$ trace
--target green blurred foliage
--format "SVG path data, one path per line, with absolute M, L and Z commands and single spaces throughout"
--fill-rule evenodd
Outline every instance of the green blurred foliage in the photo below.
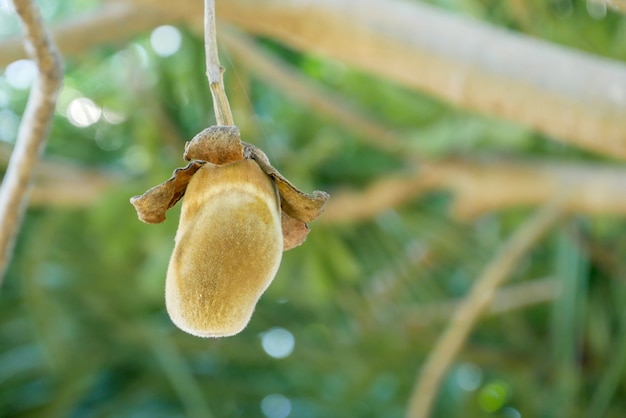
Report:
M 285 398 L 292 417 L 402 417 L 417 372 L 446 323 L 411 317 L 415 308 L 464 296 L 503 241 L 530 213 L 529 207 L 488 214 L 468 224 L 454 220 L 449 213 L 451 196 L 435 192 L 367 221 L 330 225 L 316 223 L 305 245 L 285 253 L 279 274 L 260 302 L 249 326 L 238 337 L 210 340 L 193 337 L 174 328 L 164 310 L 164 278 L 180 208 L 172 209 L 163 225 L 140 224 L 127 199 L 166 179 L 174 168 L 181 165 L 184 142 L 213 122 L 210 94 L 204 74 L 204 52 L 201 38 L 181 27 L 182 45 L 176 54 L 164 58 L 153 51 L 148 33 L 119 48 L 103 47 L 67 61 L 65 85 L 47 149 L 47 156 L 124 173 L 128 179 L 87 208 L 35 207 L 28 212 L 0 298 L 0 417 L 285 417 Z M 533 250 L 511 279 L 518 282 L 553 276 L 563 284 L 563 295 L 554 303 L 481 320 L 448 374 L 437 401 L 436 417 L 621 417 L 626 407 L 625 223 L 621 218 L 580 216 L 566 222 Z M 381 177 L 405 170 L 402 159 L 364 144 L 358 135 L 296 102 L 256 78 L 253 70 L 232 60 L 225 49 L 226 87 L 245 140 L 262 147 L 280 170 L 303 190 L 361 188 Z M 437 100 L 312 55 L 295 53 L 265 39 L 258 46 L 274 53 L 403 134 L 418 155 L 432 157 L 491 153 L 581 161 L 600 158 L 568 147 L 513 124 L 451 108 Z M 560 44 L 625 61 L 626 57 L 626 18 L 594 8 L 583 1 L 491 0 L 438 1 L 438 6 Z M 28 91 L 14 89 L 0 76 L 0 113 L 2 141 L 12 142 L 15 133 L 8 124 L 23 112 Z M 66 116 L 68 106 L 76 97 L 85 97 L 123 118 L 112 123 L 102 117 L 89 127 L 77 127 Z M 47 18 L 57 21 L 97 7 L 96 1 L 41 2 Z M 296 341 L 292 352 L 284 358 L 271 357 L 263 348 L 275 329 L 286 329 Z M 2 36 L 16 32 L 15 19 L 0 12 Z

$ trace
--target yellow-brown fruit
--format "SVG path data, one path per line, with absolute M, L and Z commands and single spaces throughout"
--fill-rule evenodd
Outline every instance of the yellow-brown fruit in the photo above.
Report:
M 274 181 L 252 160 L 244 160 L 221 166 L 205 163 L 192 177 L 185 193 L 180 221 L 175 240 L 175 246 L 168 268 L 166 282 L 166 307 L 171 319 L 179 328 L 193 335 L 204 337 L 217 337 L 234 335 L 242 330 L 248 323 L 258 300 L 274 278 L 279 266 L 283 249 L 280 202 Z

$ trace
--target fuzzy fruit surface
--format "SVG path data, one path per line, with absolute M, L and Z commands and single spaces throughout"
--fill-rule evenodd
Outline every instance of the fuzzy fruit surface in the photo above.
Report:
M 279 266 L 283 250 L 280 204 L 275 184 L 253 160 L 245 160 L 219 166 L 207 163 L 193 176 L 185 193 L 175 244 L 168 268 L 166 282 L 166 307 L 171 320 L 183 331 L 202 337 L 217 337 L 234 335 L 241 331 L 248 323 L 258 300 L 274 278 Z

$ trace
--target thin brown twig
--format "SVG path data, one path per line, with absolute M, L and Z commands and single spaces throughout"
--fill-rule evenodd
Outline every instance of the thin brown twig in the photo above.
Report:
M 519 227 L 513 235 L 501 248 L 492 260 L 486 267 L 466 298 L 455 312 L 448 327 L 431 350 L 431 354 L 422 368 L 410 397 L 407 417 L 414 418 L 426 418 L 430 416 L 431 409 L 442 381 L 455 356 L 457 355 L 472 329 L 476 321 L 490 304 L 498 287 L 509 275 L 522 258 L 553 224 L 561 218 L 563 206 L 569 194 L 565 192 L 557 196 Z
M 213 99 L 214 109 L 217 125 L 234 125 L 234 121 L 228 100 L 224 89 L 223 78 L 223 67 L 221 67 L 219 60 L 216 36 L 215 7 L 215 0 L 205 0 L 205 13 L 204 17 L 205 35 L 205 44 L 207 71 L 207 75 Z
M 44 25 L 39 12 L 33 0 L 13 0 L 14 8 L 21 20 L 25 31 L 26 47 L 28 53 L 36 63 L 39 71 L 31 91 L 18 132 L 16 144 L 0 189 L 0 286 L 12 254 L 16 234 L 19 229 L 28 199 L 28 190 L 32 180 L 34 168 L 44 147 L 53 118 L 57 98 L 62 82 L 62 59 Z

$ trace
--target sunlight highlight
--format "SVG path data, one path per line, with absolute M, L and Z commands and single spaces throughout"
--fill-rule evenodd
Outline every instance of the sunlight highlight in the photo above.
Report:
M 9 95 L 6 91 L 2 90 L 0 90 L 0 108 L 4 108 L 9 106 L 10 100 Z M 0 75 L 0 85 L 2 82 L 2 78 Z
M 8 109 L 0 109 L 0 141 L 11 143 L 15 143 L 17 137 L 17 133 L 19 125 L 19 117 L 12 110 Z
M 69 104 L 67 110 L 67 119 L 74 125 L 80 127 L 87 127 L 97 123 L 102 114 L 102 109 L 91 100 L 85 97 L 81 97 L 72 100 Z
M 265 352 L 270 356 L 276 358 L 284 358 L 288 356 L 293 352 L 295 344 L 295 339 L 292 333 L 283 328 L 273 328 L 262 334 L 262 346 Z
M 168 25 L 164 25 L 153 30 L 150 37 L 150 42 L 151 46 L 158 56 L 165 57 L 170 56 L 176 53 L 180 49 L 182 42 L 182 37 L 180 31 L 175 27 Z
M 586 8 L 589 15 L 592 19 L 597 20 L 601 20 L 605 18 L 607 14 L 607 7 L 605 3 L 601 3 L 596 1 L 587 0 L 586 4 Z
M 511 407 L 507 407 L 502 410 L 502 416 L 505 418 L 522 418 L 521 414 L 518 410 Z
M 13 8 L 12 3 L 7 0 L 0 0 L 0 12 L 2 13 L 11 14 L 15 13 Z
M 126 121 L 127 117 L 123 114 L 112 109 L 107 107 L 104 107 L 102 111 L 102 116 L 105 121 L 111 124 L 120 124 Z
M 283 395 L 278 393 L 267 395 L 261 402 L 261 409 L 264 415 L 269 418 L 284 418 L 288 417 L 291 412 L 292 407 L 289 399 Z
M 36 78 L 38 71 L 36 65 L 32 60 L 22 59 L 9 64 L 6 68 L 5 73 L 5 77 L 8 85 L 17 90 L 26 90 L 30 88 Z
M 494 381 L 482 388 L 478 395 L 478 403 L 483 411 L 491 413 L 495 412 L 502 408 L 510 396 L 510 389 L 508 384 L 503 381 Z
M 464 363 L 457 368 L 455 375 L 457 384 L 464 390 L 469 392 L 473 392 L 479 388 L 482 381 L 482 370 L 477 366 L 471 363 Z

